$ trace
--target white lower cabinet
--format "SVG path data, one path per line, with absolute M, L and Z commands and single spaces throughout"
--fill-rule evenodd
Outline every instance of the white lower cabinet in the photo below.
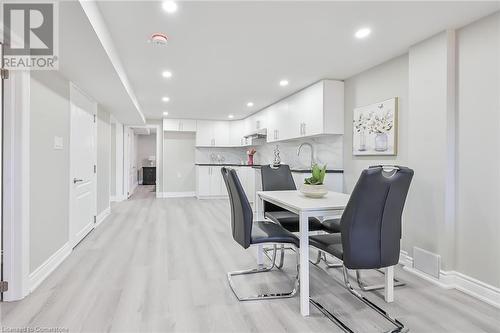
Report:
M 250 203 L 254 203 L 255 191 L 255 169 L 251 167 L 233 167 L 236 171 L 241 184 Z
M 221 172 L 221 166 L 196 166 L 196 175 L 197 197 L 202 199 L 227 197 L 228 195 L 227 191 Z M 230 167 L 235 169 L 242 186 L 248 198 L 249 202 L 253 203 L 255 195 L 255 170 L 251 167 L 237 167 Z
M 222 177 L 221 170 L 221 166 L 196 166 L 196 190 L 198 198 L 223 197 L 227 196 L 227 191 Z

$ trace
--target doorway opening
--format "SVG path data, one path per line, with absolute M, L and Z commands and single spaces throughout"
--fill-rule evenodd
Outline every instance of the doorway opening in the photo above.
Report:
M 130 185 L 131 193 L 130 191 L 130 196 L 137 187 L 140 187 L 142 192 L 146 191 L 155 192 L 157 191 L 157 178 L 158 173 L 157 166 L 157 162 L 158 158 L 157 153 L 157 129 L 154 127 L 133 127 L 131 136 L 133 137 L 130 143 L 130 157 L 130 170 L 132 178 Z

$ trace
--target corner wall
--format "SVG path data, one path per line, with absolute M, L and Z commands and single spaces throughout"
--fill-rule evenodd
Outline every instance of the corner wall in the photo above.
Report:
M 30 130 L 30 274 L 34 271 L 64 245 L 68 242 L 69 214 L 69 148 L 70 124 L 69 83 L 56 72 L 50 71 L 32 71 L 30 85 L 30 115 L 31 119 Z M 63 143 L 63 149 L 54 149 L 54 136 L 62 137 Z
M 500 243 L 500 143 L 500 14 L 496 13 L 466 26 L 455 32 L 443 32 L 410 48 L 409 54 L 394 59 L 345 80 L 345 130 L 344 143 L 345 191 L 350 193 L 362 169 L 372 164 L 385 163 L 400 163 L 414 169 L 415 173 L 403 215 L 403 231 L 402 248 L 413 258 L 413 246 L 441 255 L 441 269 L 463 280 L 459 283 L 470 283 L 479 286 L 483 282 L 495 288 L 500 288 L 500 267 L 498 260 Z M 377 102 L 393 96 L 400 97 L 398 155 L 393 157 L 352 157 L 352 112 L 355 107 Z
M 457 190 L 456 269 L 465 274 L 500 288 L 500 211 L 499 207 L 500 201 L 500 12 L 461 29 L 457 32 L 458 67 L 457 89 L 458 93 L 458 123 Z

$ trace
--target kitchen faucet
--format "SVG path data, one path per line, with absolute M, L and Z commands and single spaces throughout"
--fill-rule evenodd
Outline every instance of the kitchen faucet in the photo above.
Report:
M 304 146 L 308 146 L 310 147 L 310 151 L 311 155 L 310 154 L 311 169 L 315 162 L 314 155 L 314 150 L 313 146 L 309 143 L 305 142 L 305 143 L 300 144 L 297 150 L 297 156 L 300 156 L 301 148 Z

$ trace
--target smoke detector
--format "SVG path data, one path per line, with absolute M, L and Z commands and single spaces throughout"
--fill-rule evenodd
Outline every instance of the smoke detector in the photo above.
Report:
M 166 35 L 162 33 L 153 33 L 148 41 L 150 43 L 161 46 L 166 45 L 168 40 L 167 35 Z

